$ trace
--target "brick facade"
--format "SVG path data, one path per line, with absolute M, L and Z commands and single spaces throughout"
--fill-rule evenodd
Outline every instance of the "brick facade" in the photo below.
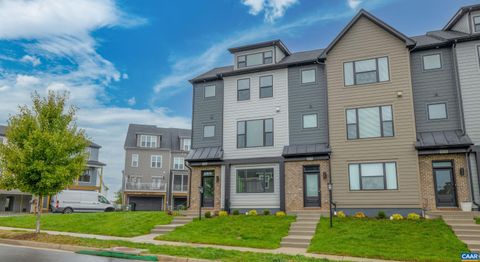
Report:
M 200 196 L 198 187 L 201 185 L 201 177 L 202 171 L 214 171 L 215 177 L 214 208 L 202 208 L 208 210 L 222 210 L 221 203 L 221 166 L 203 166 L 201 167 L 192 167 L 191 182 L 190 205 L 190 210 L 198 210 L 200 201 Z
M 285 162 L 285 204 L 286 212 L 289 212 L 301 210 L 329 210 L 328 194 L 328 190 L 327 186 L 328 182 L 328 177 L 330 173 L 329 168 L 329 160 L 313 160 L 311 161 L 291 161 Z M 303 168 L 306 165 L 320 165 L 320 180 L 321 202 L 321 207 L 316 208 L 314 207 L 304 207 L 304 201 Z M 323 177 L 326 172 L 327 178 Z
M 429 210 L 436 210 L 436 201 L 434 181 L 432 161 L 453 161 L 454 165 L 454 177 L 456 186 L 457 202 L 459 206 L 461 202 L 470 201 L 470 196 L 468 176 L 468 168 L 465 154 L 439 154 L 437 155 L 420 155 L 419 158 L 420 178 L 422 203 L 424 209 Z M 459 171 L 463 167 L 465 175 L 461 176 Z

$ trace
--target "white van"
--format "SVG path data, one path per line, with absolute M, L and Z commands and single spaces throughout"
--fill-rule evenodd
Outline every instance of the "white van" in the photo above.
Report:
M 60 192 L 56 195 L 51 197 L 50 207 L 53 213 L 62 213 L 67 214 L 75 212 L 110 212 L 115 211 L 114 205 L 108 201 L 106 197 L 98 192 L 92 191 L 70 190 L 65 190 Z

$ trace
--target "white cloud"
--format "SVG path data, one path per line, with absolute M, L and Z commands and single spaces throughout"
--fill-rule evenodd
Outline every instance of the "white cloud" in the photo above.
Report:
M 127 80 L 129 77 L 129 76 L 127 73 L 123 73 L 122 75 L 122 79 L 123 79 Z
M 347 3 L 350 8 L 354 10 L 355 10 L 359 7 L 362 2 L 362 0 L 347 0 Z
M 284 16 L 286 9 L 299 2 L 296 0 L 242 0 L 243 4 L 249 7 L 249 13 L 253 15 L 259 15 L 263 10 L 264 14 L 264 19 L 266 22 L 273 23 L 275 20 Z
M 20 60 L 21 62 L 28 63 L 32 64 L 33 67 L 37 66 L 41 64 L 41 60 L 37 57 L 28 55 L 23 56 Z
M 136 98 L 135 97 L 131 97 L 131 98 L 127 100 L 127 104 L 130 106 L 134 106 L 136 103 Z
M 20 74 L 16 76 L 15 86 L 18 87 L 35 87 L 39 82 L 40 84 L 40 79 L 34 76 L 28 75 L 22 75 Z

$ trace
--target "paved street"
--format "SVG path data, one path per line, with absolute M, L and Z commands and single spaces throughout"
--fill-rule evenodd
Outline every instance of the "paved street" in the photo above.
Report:
M 103 257 L 92 256 L 76 254 L 71 252 L 42 249 L 33 248 L 27 247 L 23 247 L 0 244 L 0 261 L 3 262 L 66 262 L 64 261 L 73 262 L 116 262 L 135 261 L 133 260 L 128 260 Z

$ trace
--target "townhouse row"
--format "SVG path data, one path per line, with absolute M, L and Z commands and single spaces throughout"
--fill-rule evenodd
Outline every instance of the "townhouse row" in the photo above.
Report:
M 213 69 L 191 80 L 193 87 L 192 148 L 186 159 L 192 171 L 191 178 L 189 209 L 196 210 L 201 206 L 211 210 L 252 209 L 285 210 L 290 213 L 305 210 L 327 210 L 329 206 L 328 184 L 331 183 L 333 201 L 339 209 L 351 213 L 361 210 L 371 215 L 379 211 L 406 213 L 445 208 L 478 207 L 479 200 L 480 114 L 480 5 L 461 7 L 443 29 L 410 38 L 364 10 L 360 11 L 326 48 L 300 52 L 291 52 L 280 39 L 228 49 L 233 57 L 233 65 Z

